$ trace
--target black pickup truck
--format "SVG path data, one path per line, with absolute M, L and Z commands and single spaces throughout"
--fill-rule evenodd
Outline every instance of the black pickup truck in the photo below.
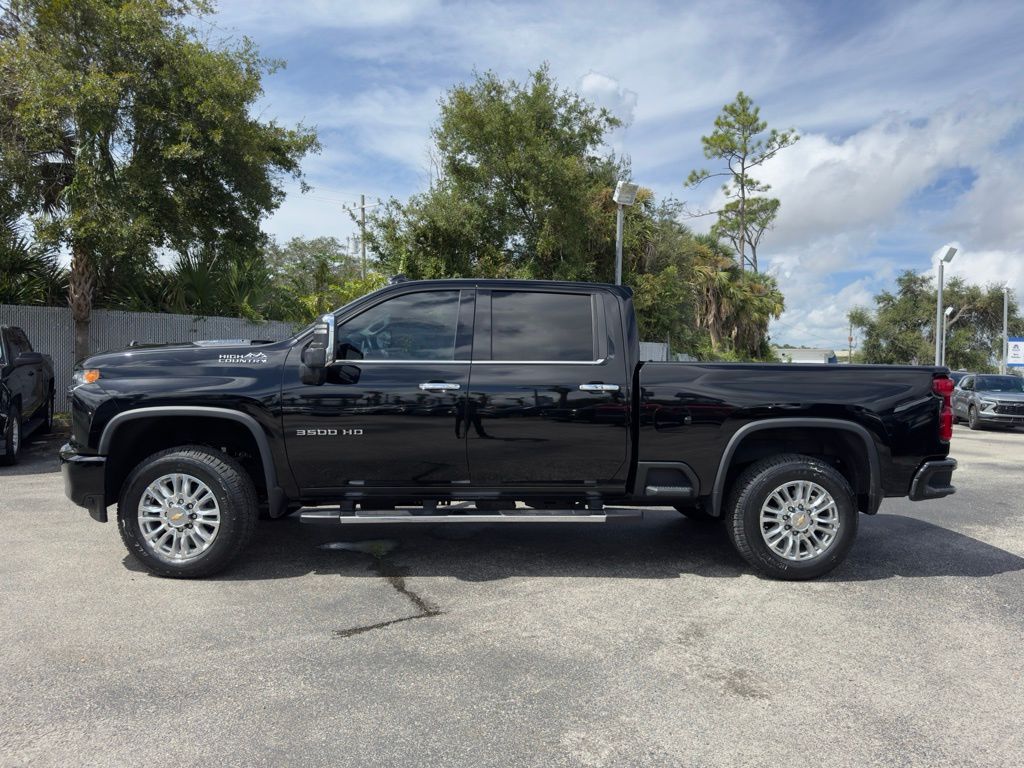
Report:
M 857 533 L 858 513 L 875 514 L 884 497 L 939 498 L 952 493 L 950 382 L 945 368 L 641 362 L 631 290 L 607 285 L 532 281 L 401 281 L 354 301 L 285 342 L 209 342 L 135 349 L 91 357 L 75 375 L 72 440 L 60 451 L 67 495 L 101 522 L 114 503 L 124 544 L 152 571 L 163 576 L 202 577 L 223 568 L 248 542 L 260 517 L 280 517 L 303 506 L 302 520 L 335 524 L 477 522 L 603 522 L 640 516 L 644 506 L 674 507 L 688 516 L 722 520 L 739 553 L 760 572 L 785 579 L 807 579 L 826 573 L 844 559 Z
M 16 464 L 24 438 L 36 431 L 48 432 L 52 426 L 54 409 L 54 378 L 52 360 L 47 356 L 33 350 L 27 336 L 21 328 L 9 326 L 0 326 L 0 465 Z

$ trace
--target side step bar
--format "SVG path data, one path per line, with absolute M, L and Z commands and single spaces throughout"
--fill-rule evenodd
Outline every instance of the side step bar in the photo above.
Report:
M 453 523 L 600 523 L 642 519 L 643 511 L 639 509 L 606 508 L 598 512 L 567 510 L 544 510 L 520 509 L 489 513 L 455 514 L 425 514 L 390 510 L 384 511 L 362 510 L 355 513 L 344 513 L 336 509 L 313 509 L 299 513 L 302 523 L 359 524 L 417 523 L 424 524 Z

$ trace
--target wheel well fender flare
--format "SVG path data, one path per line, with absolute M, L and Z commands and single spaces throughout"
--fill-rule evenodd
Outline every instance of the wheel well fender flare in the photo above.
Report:
M 118 428 L 126 422 L 146 418 L 159 418 L 181 416 L 190 416 L 230 420 L 241 424 L 247 428 L 252 435 L 258 448 L 267 489 L 271 493 L 278 487 L 277 474 L 267 436 L 256 419 L 249 415 L 232 409 L 206 406 L 154 406 L 132 409 L 118 413 L 105 425 L 99 441 L 98 450 L 99 455 L 108 455 Z
M 840 419 L 818 418 L 779 418 L 754 421 L 741 426 L 729 439 L 720 461 L 711 496 L 711 514 L 717 517 L 721 516 L 724 499 L 726 477 L 733 458 L 742 441 L 752 433 L 770 429 L 791 428 L 841 430 L 855 434 L 863 441 L 869 465 L 869 512 L 875 512 L 882 499 L 880 464 L 876 446 L 870 432 L 860 424 Z

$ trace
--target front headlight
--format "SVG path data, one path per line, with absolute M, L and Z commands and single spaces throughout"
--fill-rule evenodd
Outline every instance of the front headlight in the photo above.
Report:
M 91 384 L 99 380 L 101 376 L 99 369 L 79 369 L 74 371 L 72 381 L 72 389 L 87 384 Z
M 991 410 L 997 405 L 996 401 L 984 399 L 979 399 L 979 402 L 983 410 Z

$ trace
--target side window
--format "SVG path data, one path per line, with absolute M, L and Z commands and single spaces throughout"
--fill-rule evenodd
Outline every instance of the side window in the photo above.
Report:
M 974 387 L 974 377 L 967 377 L 963 384 L 962 388 L 966 391 L 973 391 Z
M 569 294 L 515 291 L 493 291 L 491 295 L 492 360 L 591 362 L 596 359 L 594 340 L 592 298 L 587 294 Z
M 374 360 L 454 360 L 458 325 L 460 291 L 447 291 L 429 291 L 398 296 L 375 306 L 339 326 L 336 334 L 339 346 L 338 358 Z
M 10 338 L 12 349 L 12 356 L 16 359 L 18 355 L 24 352 L 31 352 L 32 348 L 24 332 L 20 330 L 12 330 Z

